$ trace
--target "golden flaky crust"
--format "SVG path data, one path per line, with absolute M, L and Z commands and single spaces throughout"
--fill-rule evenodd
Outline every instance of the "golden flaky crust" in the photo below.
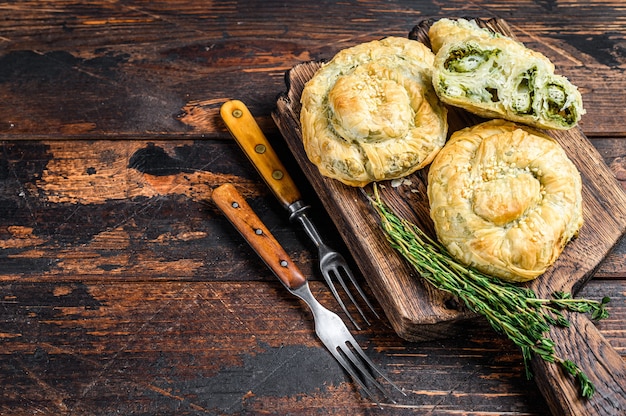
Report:
M 436 55 L 433 71 L 433 85 L 441 100 L 448 104 L 463 108 L 478 115 L 488 118 L 500 118 L 548 129 L 568 129 L 576 125 L 584 113 L 582 98 L 577 88 L 564 77 L 554 73 L 555 67 L 546 56 L 525 47 L 522 43 L 479 27 L 474 21 L 442 19 L 434 23 L 429 30 L 429 37 Z
M 511 281 L 527 281 L 535 278 L 544 272 L 558 257 L 567 243 L 578 233 L 583 221 L 582 211 L 581 176 L 557 141 L 527 127 L 501 120 L 492 120 L 454 133 L 449 141 L 431 164 L 428 179 L 428 195 L 433 219 L 438 238 L 455 258 L 484 272 Z
M 427 165 L 444 144 L 447 132 L 446 110 L 432 89 L 431 72 L 434 55 L 426 46 L 419 42 L 399 37 L 389 37 L 384 39 L 361 44 L 341 51 L 329 62 L 323 66 L 305 86 L 302 95 L 301 125 L 304 148 L 308 157 L 319 169 L 321 174 L 352 186 L 362 186 L 370 182 L 403 177 Z

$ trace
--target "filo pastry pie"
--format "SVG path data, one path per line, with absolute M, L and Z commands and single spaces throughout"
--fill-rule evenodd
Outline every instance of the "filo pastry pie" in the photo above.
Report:
M 363 186 L 371 182 L 403 177 L 427 165 L 444 145 L 447 132 L 446 109 L 434 92 L 431 80 L 431 70 L 434 58 L 432 51 L 420 42 L 398 37 L 388 37 L 342 50 L 318 70 L 305 86 L 301 98 L 301 122 L 303 145 L 308 158 L 318 167 L 321 174 L 338 180 L 350 186 Z
M 437 237 L 454 258 L 485 273 L 510 281 L 528 281 L 542 274 L 558 257 L 566 245 L 578 232 L 583 222 L 580 174 L 558 143 L 553 139 L 528 127 L 503 120 L 493 120 L 455 132 L 430 166 L 428 178 L 428 197 Z
M 475 114 L 488 118 L 500 118 L 548 129 L 568 129 L 576 125 L 584 113 L 581 94 L 573 84 L 563 76 L 554 74 L 555 68 L 547 57 L 526 47 L 520 42 L 478 26 L 474 21 L 442 19 L 434 23 L 429 30 L 431 45 L 436 54 L 433 72 L 433 82 L 440 99 L 448 104 L 463 108 Z

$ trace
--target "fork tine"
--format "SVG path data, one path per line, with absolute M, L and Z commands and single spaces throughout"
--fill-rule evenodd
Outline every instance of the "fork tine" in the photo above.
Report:
M 333 276 L 340 284 L 349 299 L 356 308 L 366 325 L 372 325 L 352 293 L 342 274 L 349 279 L 352 285 L 369 308 L 373 313 L 375 317 L 379 319 L 380 317 L 357 282 L 345 259 L 342 255 L 325 244 L 320 242 L 318 246 L 321 272 L 328 286 L 345 313 L 358 331 L 361 329 L 353 317 L 348 311 L 338 294 L 333 282 Z
M 352 349 L 346 345 L 344 346 L 338 346 L 339 350 L 346 356 L 350 364 L 356 368 L 361 375 L 357 381 L 359 384 L 367 390 L 365 386 L 365 381 L 366 381 L 375 386 L 386 398 L 394 403 L 396 403 L 389 395 L 388 393 L 379 381 L 375 378 L 370 370 L 374 371 L 378 374 L 383 375 L 373 363 L 366 361 L 370 367 L 366 368 L 361 360 L 354 354 Z M 367 394 L 375 400 L 370 390 Z
M 334 270 L 326 272 L 330 275 L 331 272 L 333 273 L 336 279 L 340 284 L 350 300 L 357 310 L 365 322 L 369 327 L 370 323 L 366 316 L 350 291 L 340 273 L 337 269 L 332 269 Z M 344 311 L 357 329 L 357 331 L 361 329 L 356 323 L 352 317 L 344 307 Z M 332 290 L 337 290 L 333 288 Z M 342 304 L 344 302 L 339 302 Z
M 370 302 L 358 283 L 355 278 L 352 272 L 347 266 L 341 265 L 341 269 L 345 272 L 352 284 L 359 294 L 360 296 L 366 304 L 376 317 L 376 318 L 380 318 L 373 306 Z M 363 318 L 367 321 L 363 313 L 354 299 L 349 290 L 347 290 L 345 285 L 342 279 L 339 279 L 342 285 L 348 294 L 348 295 L 352 301 L 357 307 Z M 336 274 L 340 275 L 339 273 Z
M 290 213 L 290 221 L 298 221 L 303 227 L 305 232 L 318 248 L 320 256 L 320 265 L 325 257 L 331 256 L 328 267 L 339 265 L 349 272 L 347 264 L 342 256 L 325 245 L 318 231 L 306 213 L 311 207 L 303 202 L 300 192 L 257 123 L 254 117 L 244 103 L 238 100 L 231 100 L 224 103 L 220 109 L 220 115 L 231 134 L 262 177 L 271 190 L 281 203 Z M 343 310 L 350 319 L 356 328 L 360 330 L 335 289 L 330 278 L 325 276 L 326 282 Z M 347 274 L 361 296 L 377 317 L 379 317 L 350 273 Z M 354 298 L 343 283 L 341 284 L 355 306 Z M 265 151 L 259 152 L 257 151 L 258 146 L 262 146 Z M 360 315 L 365 318 L 363 311 L 359 308 Z M 321 265 L 322 273 L 326 273 L 323 265 Z M 279 173 L 280 177 L 273 176 L 275 172 Z
M 358 363 L 362 362 L 354 355 L 353 351 L 356 351 L 361 359 L 368 364 L 368 368 L 372 370 L 380 376 L 392 386 L 397 390 L 403 394 L 406 395 L 403 391 L 384 374 L 371 360 L 365 353 L 355 340 L 349 335 L 349 339 L 346 344 L 352 347 L 353 349 L 347 348 L 353 358 L 353 362 Z M 375 384 L 382 392 L 386 394 L 386 391 L 378 381 L 374 379 Z M 361 368 L 365 370 L 366 377 L 373 379 L 373 376 L 366 371 L 362 365 Z
M 225 184 L 213 190 L 212 198 L 215 203 L 250 245 L 265 262 L 289 292 L 303 300 L 310 308 L 314 318 L 316 334 L 335 358 L 360 386 L 367 395 L 378 403 L 371 389 L 366 384 L 366 380 L 375 385 L 384 394 L 386 398 L 392 401 L 370 371 L 362 364 L 367 362 L 368 366 L 399 390 L 397 386 L 389 381 L 364 353 L 353 338 L 345 324 L 338 315 L 323 307 L 314 297 L 309 287 L 307 279 L 267 228 L 261 221 L 232 184 Z M 357 351 L 359 358 L 352 352 Z
M 348 317 L 357 330 L 361 330 L 361 329 L 348 310 L 338 293 L 332 281 L 332 277 L 329 272 L 322 268 L 322 274 L 331 292 L 337 301 L 344 312 Z M 342 286 L 344 286 L 344 290 L 346 289 L 342 282 Z M 352 296 L 349 297 L 352 299 Z
M 370 399 L 374 401 L 377 405 L 381 405 L 380 404 L 375 394 L 371 390 L 364 382 L 361 376 L 355 370 L 356 364 L 354 364 L 353 360 L 348 357 L 348 359 L 338 351 L 341 350 L 345 355 L 344 351 L 339 345 L 336 350 L 330 349 L 331 353 L 344 369 L 344 370 L 348 372 L 351 377 L 365 392 Z M 373 380 L 373 384 L 377 384 L 377 380 Z M 382 386 L 376 386 L 381 390 Z M 393 399 L 388 399 L 394 402 Z M 368 376 L 371 378 L 371 375 Z M 382 390 L 384 394 L 384 390 Z

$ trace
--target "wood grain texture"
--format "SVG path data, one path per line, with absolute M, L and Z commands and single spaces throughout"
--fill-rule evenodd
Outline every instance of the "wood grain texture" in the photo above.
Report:
M 334 248 L 347 252 L 341 236 L 281 136 L 271 116 L 284 85 L 284 72 L 302 62 L 331 58 L 339 49 L 389 35 L 406 36 L 414 25 L 425 17 L 479 16 L 504 18 L 522 41 L 547 55 L 582 90 L 588 112 L 580 127 L 626 190 L 626 134 L 623 123 L 626 82 L 626 17 L 621 0 L 573 2 L 484 0 L 301 1 L 253 0 L 140 2 L 136 1 L 0 1 L 0 233 L 0 414 L 99 415 L 111 414 L 210 415 L 276 414 L 309 415 L 547 415 L 551 413 L 535 382 L 524 378 L 519 351 L 480 320 L 459 324 L 449 338 L 414 343 L 399 338 L 385 318 L 355 336 L 373 358 L 407 393 L 396 405 L 378 409 L 362 399 L 350 381 L 315 338 L 311 318 L 302 305 L 286 291 L 209 200 L 213 187 L 233 181 L 308 277 L 317 298 L 330 309 L 339 310 L 318 275 L 315 251 L 303 234 L 289 223 L 284 211 L 231 138 L 218 113 L 223 102 L 234 97 L 245 101 L 309 204 L 314 220 Z M 611 297 L 610 316 L 596 327 L 622 358 L 626 357 L 626 241 L 619 243 L 579 294 L 591 298 Z
M 448 336 L 455 322 L 472 316 L 461 306 L 456 310 L 451 308 L 451 295 L 430 288 L 387 242 L 365 194 L 371 195 L 373 191 L 369 186 L 362 189 L 346 186 L 335 180 L 324 177 L 309 160 L 303 148 L 299 124 L 300 98 L 304 85 L 321 66 L 321 62 L 310 62 L 293 67 L 287 78 L 287 92 L 278 99 L 275 120 L 288 145 L 318 194 L 350 248 L 353 256 L 381 304 L 398 335 L 409 340 L 423 340 L 432 337 Z M 626 195 L 610 170 L 580 129 L 576 127 L 566 131 L 549 131 L 545 132 L 558 141 L 580 172 L 583 179 L 583 209 L 585 220 L 577 238 L 570 242 L 557 260 L 543 275 L 528 284 L 541 297 L 551 297 L 553 292 L 562 291 L 576 293 L 591 277 L 600 263 L 626 233 Z M 535 360 L 536 371 L 541 375 L 539 384 L 554 413 L 572 415 L 610 414 L 626 407 L 626 364 L 586 317 L 571 316 L 572 328 L 553 330 L 549 333 L 555 342 L 555 356 L 573 358 L 585 374 L 590 374 L 597 390 L 592 400 L 580 400 L 575 386 L 557 365 L 547 365 L 540 360 Z M 398 215 L 416 224 L 433 236 L 426 193 L 426 177 L 422 171 L 404 178 L 406 182 L 395 188 L 388 180 L 381 184 L 380 198 Z M 450 132 L 478 123 L 481 119 L 451 107 Z M 428 44 L 428 29 L 433 21 L 427 20 L 417 25 L 408 37 Z M 480 23 L 506 35 L 514 36 L 506 21 L 494 19 Z
M 265 263 L 282 283 L 290 290 L 296 290 L 307 284 L 307 280 L 298 267 L 291 259 L 284 249 L 259 218 L 233 184 L 227 183 L 216 188 L 212 194 L 212 200 Z
M 220 115 L 235 140 L 284 208 L 288 210 L 291 205 L 302 199 L 301 195 L 293 180 L 245 104 L 238 100 L 232 100 L 223 104 L 220 110 Z
M 209 102 L 213 122 L 218 120 L 219 103 L 231 98 L 245 98 L 253 113 L 269 116 L 275 95 L 282 89 L 284 71 L 303 61 L 329 58 L 341 48 L 389 35 L 405 36 L 423 17 L 458 16 L 505 17 L 520 39 L 553 59 L 560 71 L 581 87 L 588 112 L 581 125 L 587 135 L 623 135 L 620 115 L 626 107 L 626 98 L 614 92 L 626 90 L 624 35 L 626 18 L 620 2 L 572 2 L 561 4 L 539 1 L 450 1 L 443 5 L 435 1 L 350 2 L 348 8 L 341 3 L 326 1 L 319 6 L 296 1 L 288 12 L 281 1 L 228 1 L 205 4 L 188 1 L 138 3 L 132 1 L 114 4 L 97 2 L 86 3 L 68 0 L 60 2 L 40 1 L 9 2 L 4 8 L 7 18 L 0 23 L 3 52 L 0 59 L 0 132 L 14 139 L 26 138 L 29 133 L 57 137 L 102 135 L 120 138 L 148 132 L 178 137 L 193 134 L 177 117 L 185 103 Z M 220 132 L 219 124 L 215 124 L 206 134 Z
M 261 264 L 248 254 L 246 247 L 227 235 L 230 228 L 208 201 L 211 189 L 225 182 L 234 182 L 263 217 L 292 256 L 302 264 L 307 274 L 315 276 L 315 260 L 309 250 L 314 249 L 304 235 L 291 226 L 283 209 L 273 197 L 236 145 L 225 140 L 171 141 L 89 141 L 77 140 L 44 142 L 29 140 L 0 142 L 0 244 L 3 268 L 2 280 L 99 279 L 103 276 L 116 280 L 153 278 L 176 279 L 214 275 L 226 279 L 239 279 L 238 272 L 245 271 L 241 276 L 254 276 L 248 269 L 259 269 Z M 312 214 L 334 246 L 343 246 L 342 240 L 303 176 L 300 172 L 294 178 L 313 207 Z M 608 279 L 619 279 L 626 275 L 626 242 L 622 241 L 601 265 L 596 276 Z M 626 148 L 614 146 L 622 140 L 594 140 L 609 165 L 621 166 L 619 159 L 626 160 Z M 297 174 L 299 167 L 284 153 L 282 160 L 290 163 L 288 170 Z M 277 150 L 286 150 L 275 133 L 271 138 Z M 196 264 L 198 275 L 183 267 L 182 258 L 188 266 Z M 182 267 L 172 267 L 176 260 Z M 221 236 L 222 242 L 213 236 Z
M 213 237 L 229 227 L 209 202 L 212 188 L 224 182 L 236 182 L 246 197 L 259 201 L 268 192 L 254 177 L 255 173 L 234 143 L 197 142 L 151 143 L 134 141 L 60 142 L 45 144 L 32 142 L 6 143 L 2 144 L 5 179 L 1 183 L 1 210 L 4 227 L 0 233 L 0 242 L 6 262 L 3 279 L 40 279 L 55 276 L 80 279 L 101 276 L 128 278 L 135 275 L 139 278 L 189 278 L 215 274 L 213 265 L 217 266 L 217 274 L 238 279 L 237 271 L 246 266 L 237 264 L 243 247 L 227 249 Z M 290 255 L 302 260 L 307 246 L 294 235 L 287 219 L 265 207 L 261 209 L 269 226 L 278 228 L 277 237 L 293 250 Z
M 351 252 L 378 298 L 399 335 L 407 339 L 417 340 L 449 333 L 448 323 L 471 316 L 461 307 L 457 310 L 450 308 L 452 298 L 444 293 L 433 290 L 416 278 L 415 273 L 387 243 L 376 216 L 368 203 L 366 194 L 372 194 L 371 188 L 366 186 L 365 191 L 343 185 L 337 181 L 323 177 L 309 160 L 303 148 L 299 124 L 300 94 L 305 83 L 322 64 L 318 62 L 309 62 L 293 67 L 288 76 L 288 91 L 278 100 L 275 120 L 288 145 L 346 241 L 350 241 Z M 581 172 L 583 179 L 583 194 L 585 222 L 578 238 L 570 243 L 554 265 L 540 278 L 529 284 L 533 289 L 544 296 L 550 296 L 553 291 L 561 290 L 575 293 L 591 276 L 599 264 L 618 242 L 626 230 L 626 195 L 600 156 L 579 129 L 547 132 L 560 143 Z M 401 216 L 433 233 L 426 194 L 426 179 L 424 171 L 407 177 L 408 184 L 393 188 L 388 181 L 381 191 L 382 200 Z M 452 111 L 450 118 L 450 132 L 479 121 L 470 115 L 459 111 Z
M 239 342 L 223 328 L 244 319 L 251 337 L 270 332 L 275 339 L 268 353 L 279 361 L 282 326 L 257 321 L 271 306 L 259 293 L 276 280 L 222 217 L 196 193 L 180 193 L 179 189 L 201 189 L 234 179 L 292 255 L 313 279 L 317 279 L 312 249 L 284 217 L 284 211 L 264 186 L 235 144 L 226 141 L 160 142 L 130 141 L 90 142 L 73 140 L 68 142 L 2 142 L 1 209 L 3 302 L 2 328 L 33 328 L 24 334 L 19 344 L 6 344 L 19 330 L 2 330 L 7 354 L 0 360 L 4 369 L 18 367 L 2 377 L 15 387 L 2 396 L 3 415 L 14 409 L 47 409 L 47 414 L 60 414 L 52 404 L 53 397 L 66 397 L 74 414 L 88 414 L 90 409 L 113 408 L 116 400 L 120 410 L 172 413 L 188 405 L 182 396 L 202 387 L 201 402 L 221 390 L 207 378 L 188 382 L 171 367 L 173 362 L 185 365 L 177 351 L 188 342 L 186 330 L 164 339 L 168 327 L 180 317 L 171 314 L 153 325 L 152 331 L 133 343 L 135 351 L 150 342 L 169 353 L 134 353 L 118 364 L 131 373 L 107 373 L 100 367 L 86 371 L 81 357 L 121 348 L 119 343 L 163 307 L 167 297 L 175 296 L 180 283 L 196 289 L 210 282 L 220 283 L 223 289 L 205 297 L 215 303 L 212 322 L 201 315 L 187 325 L 205 325 L 224 340 L 224 354 L 204 358 L 201 349 L 185 356 L 192 360 L 205 360 L 203 365 L 225 365 L 236 356 L 229 343 Z M 361 338 L 369 348 L 390 350 L 392 379 L 411 389 L 410 410 L 417 411 L 476 408 L 479 415 L 506 409 L 515 414 L 546 414 L 532 382 L 524 381 L 518 351 L 483 326 L 480 334 L 470 332 L 475 324 L 459 327 L 469 339 L 419 343 L 402 342 L 388 327 L 381 336 L 378 325 Z M 300 391 L 293 394 L 309 397 L 305 405 L 289 399 L 289 395 L 270 401 L 275 408 L 305 414 L 307 405 L 338 414 L 348 410 L 361 415 L 368 406 L 360 401 L 349 384 L 345 384 L 333 394 Z M 614 289 L 604 288 L 605 281 L 598 282 L 596 291 L 580 294 L 592 297 L 612 296 L 614 308 L 623 309 L 624 248 L 620 245 L 613 254 L 613 268 L 602 266 L 603 273 L 617 283 Z M 154 183 L 179 185 L 157 187 L 138 196 L 104 198 L 89 188 L 114 190 L 112 176 L 135 178 L 134 186 L 115 180 L 117 187 L 152 188 Z M 611 310 L 612 318 L 600 324 L 603 335 L 624 355 L 623 315 Z M 108 313 L 87 332 L 74 320 L 98 303 L 105 303 Z M 55 355 L 51 363 L 34 368 L 32 361 L 44 356 L 50 345 L 68 345 L 77 351 L 74 355 Z M 107 286 L 110 293 L 98 302 L 87 299 L 72 300 L 70 294 L 80 295 L 81 287 Z M 48 390 L 42 390 L 40 381 L 21 372 L 48 374 L 71 368 L 72 374 L 46 380 Z M 170 385 L 133 384 L 132 379 L 159 381 L 162 369 L 172 372 L 168 383 L 178 382 L 175 395 Z M 249 360 L 245 374 L 271 370 L 270 362 Z M 53 311 L 65 325 L 43 324 L 50 319 L 35 311 Z M 324 385 L 336 377 L 319 371 L 310 383 Z M 218 378 L 223 383 L 245 370 L 236 366 Z M 238 287 L 247 281 L 251 285 L 244 291 L 226 295 L 230 283 Z M 253 398 L 242 399 L 247 407 L 249 402 L 270 400 L 263 389 Z M 93 393 L 80 398 L 79 385 L 95 384 Z M 234 387 L 225 399 L 243 398 L 247 392 Z M 172 313 L 189 307 L 187 298 L 171 305 Z M 335 306 L 320 284 L 315 295 L 324 296 L 327 307 Z M 128 325 L 117 337 L 109 334 L 121 325 Z M 235 315 L 225 320 L 220 304 Z M 16 310 L 15 292 L 26 307 Z M 297 303 L 290 303 L 294 314 L 303 312 Z M 131 309 L 131 303 L 146 302 L 143 308 Z M 207 176 L 187 176 L 184 172 L 196 171 Z M 316 221 L 326 222 L 319 207 Z M 147 375 L 142 368 L 147 365 L 156 372 Z M 97 362 L 107 362 L 111 357 L 102 354 Z M 609 151 L 607 162 L 620 155 Z M 58 183 L 50 194 L 47 183 Z M 102 332 L 96 339 L 87 334 Z M 330 231 L 333 224 L 326 224 L 323 229 Z M 126 389 L 136 392 L 127 398 Z M 153 173 L 135 175 L 138 170 Z M 81 349 L 73 343 L 88 344 Z M 303 385 L 298 377 L 293 384 Z M 60 298 L 45 294 L 55 292 Z
M 43 414 L 68 415 L 101 413 L 202 415 L 207 414 L 345 414 L 348 410 L 358 415 L 449 414 L 459 412 L 475 415 L 501 414 L 549 415 L 533 381 L 524 379 L 520 351 L 481 322 L 466 327 L 464 335 L 434 342 L 410 343 L 399 339 L 383 320 L 355 336 L 373 358 L 409 395 L 397 406 L 386 406 L 381 411 L 362 401 L 343 372 L 314 337 L 311 315 L 277 282 L 133 282 L 123 285 L 105 281 L 91 283 L 0 283 L 4 302 L 0 313 L 2 348 L 0 355 L 0 379 L 3 383 L 0 411 L 3 415 L 20 415 L 36 409 Z M 626 343 L 619 330 L 626 315 L 623 285 L 592 282 L 582 292 L 588 297 L 611 296 L 614 302 L 608 306 L 612 316 L 598 327 L 624 354 Z M 333 299 L 320 281 L 310 285 L 322 303 L 332 305 Z M 277 382 L 282 376 L 289 382 Z M 271 307 L 276 313 L 265 313 Z

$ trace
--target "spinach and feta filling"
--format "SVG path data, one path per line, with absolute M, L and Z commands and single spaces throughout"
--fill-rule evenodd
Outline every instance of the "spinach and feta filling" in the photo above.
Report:
M 484 117 L 502 118 L 544 128 L 567 129 L 576 125 L 584 113 L 581 94 L 575 86 L 564 77 L 554 73 L 554 65 L 544 56 L 527 48 L 523 44 L 505 36 L 496 36 L 486 29 L 482 29 L 472 21 L 442 19 L 431 26 L 429 35 L 437 53 L 434 63 L 433 84 L 436 92 L 445 103 L 463 108 Z

